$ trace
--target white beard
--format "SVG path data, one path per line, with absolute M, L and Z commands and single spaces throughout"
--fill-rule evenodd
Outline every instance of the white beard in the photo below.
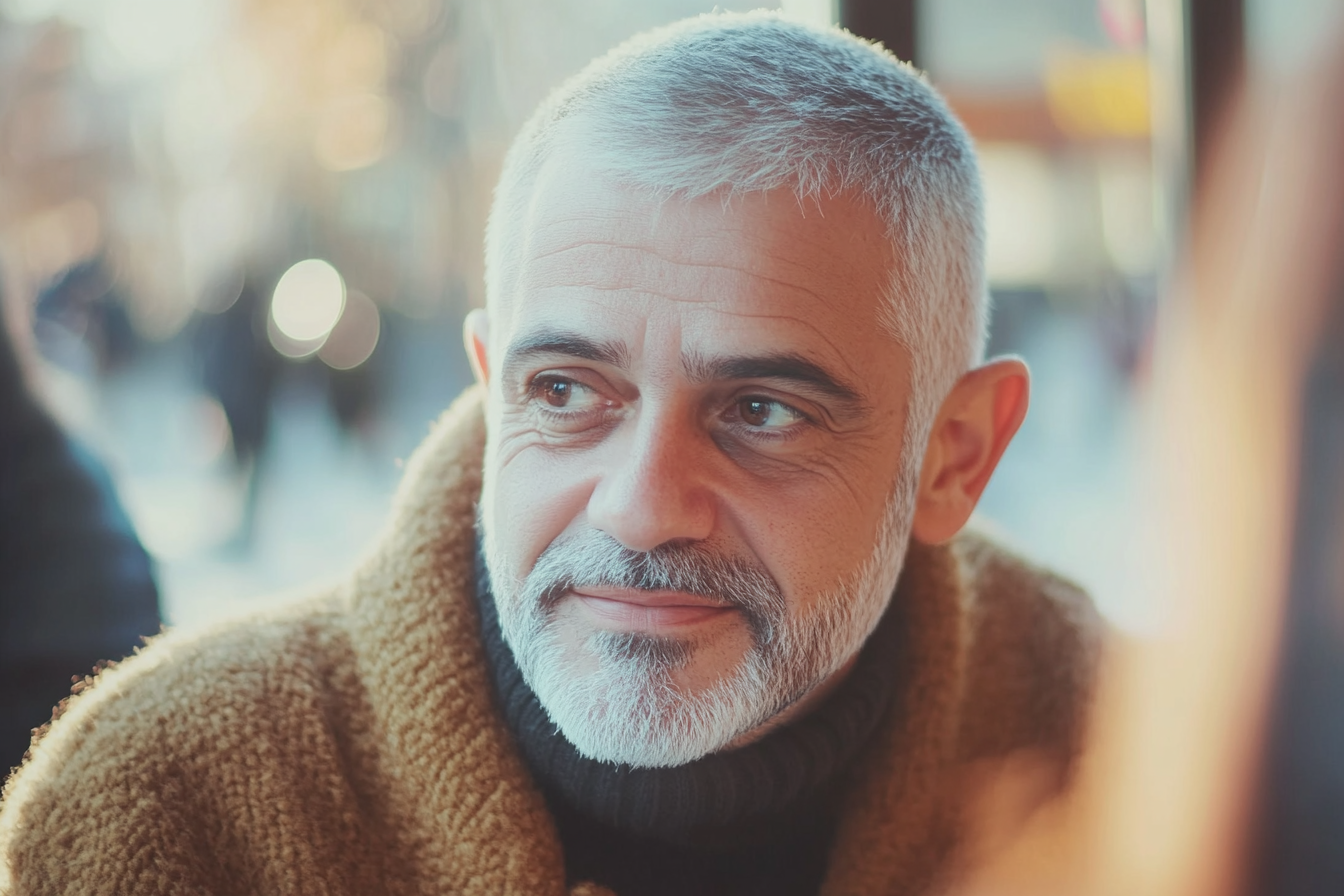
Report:
M 919 465 L 903 471 L 889 502 L 870 557 L 818 598 L 805 616 L 791 611 L 775 580 L 759 568 L 710 551 L 704 544 L 660 547 L 649 553 L 630 551 L 597 529 L 566 534 L 549 545 L 523 580 L 503 573 L 507 566 L 497 548 L 488 511 L 483 519 L 485 552 L 503 633 L 526 680 L 553 722 L 582 755 L 591 759 L 639 767 L 680 766 L 722 749 L 796 703 L 842 668 L 860 649 L 884 613 L 900 572 L 911 525 Z M 739 664 L 707 688 L 689 692 L 675 683 L 675 673 L 690 662 L 697 650 L 694 640 L 615 632 L 595 631 L 579 648 L 589 661 L 581 662 L 560 640 L 554 612 L 556 602 L 577 584 L 663 589 L 717 597 L 741 609 L 750 624 L 753 644 Z

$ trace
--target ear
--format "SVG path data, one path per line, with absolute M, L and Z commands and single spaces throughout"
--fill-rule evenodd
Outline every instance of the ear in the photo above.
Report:
M 921 474 L 911 535 L 920 542 L 934 544 L 949 540 L 965 525 L 1007 446 L 1019 428 L 1027 412 L 1030 383 L 1029 369 L 1019 357 L 998 358 L 965 374 L 947 396 L 932 427 Z
M 487 353 L 489 322 L 487 312 L 483 309 L 474 309 L 466 315 L 463 326 L 464 346 L 476 380 L 483 385 L 488 384 L 489 378 L 489 369 Z

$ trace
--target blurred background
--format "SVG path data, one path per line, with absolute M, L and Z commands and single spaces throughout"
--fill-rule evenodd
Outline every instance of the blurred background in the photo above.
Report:
M 351 568 L 381 526 L 403 460 L 470 377 L 458 336 L 463 313 L 481 302 L 481 233 L 494 180 L 509 138 L 550 86 L 635 31 L 713 8 L 748 9 L 759 3 L 659 0 L 0 0 L 0 260 L 6 313 L 33 386 L 65 427 L 100 459 L 156 569 L 163 620 L 191 627 Z M 989 268 L 996 307 L 991 350 L 1022 353 L 1034 369 L 1033 410 L 982 501 L 983 516 L 1012 542 L 1081 581 L 1120 628 L 1142 633 L 1161 615 L 1135 571 L 1136 388 L 1143 383 L 1161 286 L 1169 272 L 1206 130 L 1226 89 L 1241 73 L 1272 81 L 1310 51 L 1340 7 L 1331 0 L 892 0 L 882 3 L 797 0 L 784 6 L 801 17 L 841 22 L 913 59 L 947 95 L 978 141 L 988 192 Z

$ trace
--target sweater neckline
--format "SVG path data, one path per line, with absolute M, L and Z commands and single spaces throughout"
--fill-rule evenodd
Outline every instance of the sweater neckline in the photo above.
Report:
M 548 799 L 562 801 L 565 808 L 629 834 L 674 843 L 730 848 L 739 843 L 761 842 L 806 815 L 833 813 L 844 776 L 890 711 L 905 664 L 898 661 L 904 646 L 905 629 L 898 600 L 894 600 L 863 648 L 853 669 L 825 701 L 802 719 L 776 729 L 754 743 L 673 768 L 636 768 L 584 758 L 559 731 L 525 680 L 502 633 L 483 558 L 478 549 L 475 568 L 482 641 L 500 709 L 524 759 Z

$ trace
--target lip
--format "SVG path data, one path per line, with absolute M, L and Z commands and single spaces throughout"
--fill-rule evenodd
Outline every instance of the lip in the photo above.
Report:
M 654 632 L 687 628 L 715 620 L 735 612 L 736 608 L 704 597 L 677 592 L 647 591 L 588 586 L 570 592 L 587 611 L 602 627 L 630 631 Z

